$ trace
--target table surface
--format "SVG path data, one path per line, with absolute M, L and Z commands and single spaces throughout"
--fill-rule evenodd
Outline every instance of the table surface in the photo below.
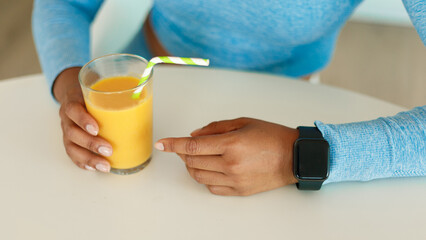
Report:
M 227 197 L 212 195 L 207 189 L 190 178 L 182 161 L 174 154 L 154 151 L 153 160 L 147 168 L 137 174 L 126 176 L 88 172 L 78 168 L 68 159 L 63 146 L 57 104 L 52 100 L 43 75 L 33 75 L 0 82 L 0 163 L 4 170 L 0 176 L 0 239 L 9 239 L 204 239 L 413 239 L 426 239 L 426 178 L 385 179 L 362 183 L 358 182 L 327 184 L 320 192 L 300 192 L 293 185 L 247 197 Z M 160 66 L 156 70 L 154 80 L 154 140 L 171 136 L 186 136 L 193 130 L 215 120 L 229 119 L 244 116 L 258 118 L 294 127 L 300 125 L 312 125 L 315 119 L 330 123 L 339 123 L 365 120 L 392 115 L 405 109 L 367 96 L 323 85 L 313 85 L 309 83 L 271 75 L 191 67 Z

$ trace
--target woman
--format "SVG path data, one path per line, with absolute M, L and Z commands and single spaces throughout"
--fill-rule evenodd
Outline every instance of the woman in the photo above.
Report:
M 307 76 L 323 68 L 330 61 L 340 29 L 361 0 L 287 1 L 271 0 L 267 1 L 253 0 L 244 1 L 156 0 L 142 31 L 133 40 L 126 51 L 139 54 L 148 59 L 157 55 L 171 55 L 210 58 L 212 66 L 261 71 L 296 77 Z M 212 193 L 223 195 L 248 195 L 299 182 L 293 175 L 293 144 L 299 136 L 299 130 L 255 119 L 241 118 L 233 120 L 214 122 L 192 133 L 192 137 L 160 139 L 154 146 L 161 151 L 176 152 L 186 164 L 190 175 L 201 184 L 205 184 Z M 110 168 L 108 161 L 100 156 L 110 156 L 113 150 L 108 142 L 97 136 L 99 128 L 96 122 L 86 111 L 77 77 L 80 67 L 90 60 L 89 52 L 89 27 L 103 1 L 97 0 L 91 1 L 35 0 L 33 22 L 34 37 L 44 72 L 52 89 L 53 95 L 61 105 L 60 113 L 64 135 L 64 145 L 70 157 L 80 168 L 108 172 Z M 426 175 L 426 105 L 397 115 L 365 122 L 333 125 L 315 121 L 316 128 L 330 145 L 330 173 L 326 183 L 345 181 L 364 181 L 377 178 Z M 426 38 L 424 0 L 405 0 L 404 4 L 423 42 Z

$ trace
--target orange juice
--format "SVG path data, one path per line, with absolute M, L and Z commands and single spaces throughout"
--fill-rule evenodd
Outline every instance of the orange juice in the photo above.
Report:
M 152 93 L 150 84 L 145 86 L 139 99 L 132 99 L 133 90 L 128 90 L 137 86 L 139 79 L 129 76 L 117 76 L 103 79 L 95 83 L 90 87 L 93 91 L 88 94 L 86 101 L 86 106 L 89 112 L 97 121 L 99 125 L 99 135 L 108 141 L 112 145 L 113 151 L 113 155 L 107 158 L 110 162 L 112 170 L 117 169 L 130 169 L 139 167 L 150 159 L 152 152 Z M 105 94 L 105 92 L 110 92 L 114 94 Z

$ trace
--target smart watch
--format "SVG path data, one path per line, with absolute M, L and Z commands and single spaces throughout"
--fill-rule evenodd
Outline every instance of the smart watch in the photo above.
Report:
M 319 190 L 324 182 L 328 177 L 329 173 L 329 144 L 323 137 L 320 131 L 315 127 L 307 127 L 301 126 L 297 128 L 299 131 L 299 138 L 295 141 L 294 146 L 293 172 L 295 177 L 299 182 L 295 184 L 299 190 Z

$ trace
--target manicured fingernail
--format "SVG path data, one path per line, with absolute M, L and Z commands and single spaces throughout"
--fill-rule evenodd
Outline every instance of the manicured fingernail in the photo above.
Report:
M 90 171 L 96 171 L 96 169 L 88 165 L 85 165 L 85 168 Z
M 97 136 L 98 132 L 93 125 L 89 124 L 85 126 L 87 127 L 86 128 L 87 132 L 88 132 L 92 135 Z
M 164 147 L 163 143 L 158 142 L 156 143 L 155 143 L 154 147 L 159 150 L 162 151 L 164 151 Z
M 104 146 L 100 146 L 98 149 L 98 152 L 104 156 L 108 157 L 112 155 L 112 149 L 108 147 Z
M 107 165 L 102 163 L 98 163 L 96 166 L 96 169 L 102 172 L 108 173 L 109 171 L 110 173 L 110 166 Z
M 192 135 L 200 131 L 202 128 L 198 128 L 200 129 L 197 129 L 190 133 L 190 135 Z

